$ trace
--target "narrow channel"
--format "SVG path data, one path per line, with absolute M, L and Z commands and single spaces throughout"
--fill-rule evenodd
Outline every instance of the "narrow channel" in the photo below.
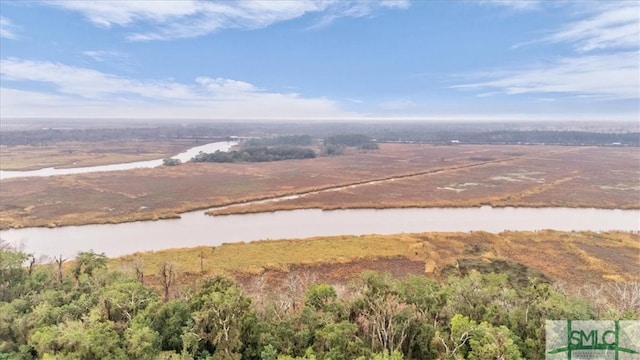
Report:
M 155 251 L 170 248 L 201 246 L 215 246 L 225 243 L 280 239 L 304 238 L 316 236 L 386 234 L 440 231 L 486 231 L 496 233 L 504 231 L 533 231 L 547 229 L 566 231 L 640 231 L 640 210 L 620 210 L 580 208 L 501 208 L 482 207 L 478 208 L 416 208 L 375 210 L 371 209 L 323 211 L 315 209 L 271 212 L 267 213 L 208 217 L 201 211 L 186 213 L 179 219 L 99 225 L 69 226 L 57 228 L 29 228 L 0 231 L 0 238 L 18 246 L 22 246 L 26 252 L 43 255 L 72 257 L 80 251 L 94 250 L 112 256 L 116 256 L 143 251 Z
M 307 210 L 280 211 L 267 213 L 217 216 L 206 216 L 203 210 L 184 213 L 179 219 L 98 225 L 70 226 L 51 229 L 47 228 L 26 228 L 0 231 L 0 238 L 20 247 L 25 251 L 38 256 L 42 255 L 72 257 L 81 251 L 103 252 L 109 256 L 116 256 L 143 251 L 153 251 L 176 247 L 215 246 L 225 243 L 262 240 L 302 238 L 317 236 L 380 234 L 391 234 L 407 232 L 455 231 L 485 231 L 497 233 L 504 231 L 533 231 L 547 229 L 566 231 L 640 231 L 640 210 L 621 210 L 578 208 L 441 208 L 369 209 L 323 211 L 315 209 Z M 34 176 L 52 176 L 161 166 L 162 159 L 141 162 L 69 169 L 56 169 L 50 168 L 31 171 L 0 171 L 0 179 Z M 236 142 L 218 142 L 195 147 L 173 157 L 185 162 L 201 152 L 227 151 Z M 373 184 L 386 181 L 395 181 L 395 177 L 338 186 L 316 191 L 258 201 L 277 201 L 322 192 Z M 398 178 L 428 174 L 427 173 L 400 175 Z M 436 173 L 440 170 L 432 170 L 428 173 Z

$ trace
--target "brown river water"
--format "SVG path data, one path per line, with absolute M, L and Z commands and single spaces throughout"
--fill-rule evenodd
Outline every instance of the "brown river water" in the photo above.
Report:
M 206 216 L 205 210 L 183 213 L 179 219 L 98 225 L 71 226 L 56 228 L 29 228 L 0 231 L 0 238 L 22 248 L 27 252 L 38 256 L 42 255 L 72 257 L 80 251 L 92 250 L 112 257 L 142 251 L 150 251 L 181 247 L 214 246 L 226 243 L 261 240 L 303 238 L 316 236 L 386 234 L 440 231 L 486 231 L 496 233 L 508 230 L 515 231 L 533 231 L 547 229 L 566 231 L 640 231 L 640 210 L 620 210 L 581 208 L 502 208 L 481 207 L 477 208 L 417 208 L 370 210 L 365 209 L 324 211 L 320 210 L 297 210 L 266 213 L 218 216 Z M 101 171 L 125 170 L 140 167 L 155 167 L 161 165 L 162 159 L 143 162 L 71 169 L 43 169 L 32 171 L 0 171 L 0 179 L 30 176 L 50 176 Z M 235 142 L 219 142 L 196 147 L 174 157 L 186 161 L 200 152 L 227 151 Z

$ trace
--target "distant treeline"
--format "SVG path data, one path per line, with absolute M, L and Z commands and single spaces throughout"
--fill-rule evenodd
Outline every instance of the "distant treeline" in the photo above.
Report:
M 506 130 L 502 131 L 476 132 L 452 131 L 444 131 L 431 133 L 425 132 L 409 132 L 386 131 L 379 134 L 379 141 L 422 142 L 439 144 L 452 143 L 481 144 L 535 144 L 566 145 L 607 146 L 611 145 L 634 146 L 640 146 L 640 133 L 605 133 L 574 131 L 523 131 Z
M 256 138 L 247 140 L 244 145 L 248 147 L 265 146 L 280 146 L 284 145 L 293 146 L 309 146 L 313 145 L 313 138 L 309 135 L 282 135 L 284 136 L 279 136 L 260 138 Z
M 23 145 L 40 146 L 70 141 L 89 142 L 111 141 L 118 140 L 151 140 L 174 139 L 204 139 L 212 141 L 223 140 L 226 138 L 225 132 L 213 127 L 148 127 L 150 128 L 81 129 L 49 129 L 14 131 L 0 131 L 0 145 L 11 146 Z
M 12 146 L 21 145 L 43 146 L 65 141 L 94 142 L 116 140 L 202 139 L 211 142 L 225 139 L 231 136 L 255 137 L 260 139 L 249 140 L 250 146 L 267 146 L 284 145 L 309 146 L 313 139 L 327 139 L 324 146 L 362 146 L 374 146 L 376 138 L 379 142 L 417 142 L 439 144 L 452 143 L 455 139 L 460 143 L 487 144 L 532 144 L 624 146 L 640 146 L 640 134 L 636 128 L 613 123 L 608 128 L 605 123 L 595 124 L 555 123 L 479 123 L 473 124 L 451 123 L 426 123 L 416 122 L 370 123 L 363 121 L 318 123 L 300 122 L 281 123 L 273 122 L 228 122 L 204 123 L 185 125 L 145 125 L 137 124 L 132 127 L 123 127 L 122 123 L 111 128 L 104 128 L 104 124 L 98 124 L 103 128 L 79 128 L 65 129 L 49 128 L 7 131 L 6 128 L 0 129 L 0 145 Z M 273 136 L 273 134 L 306 134 L 302 135 Z
M 329 136 L 324 139 L 324 143 L 325 147 L 329 148 L 336 147 L 355 147 L 359 149 L 366 150 L 373 150 L 378 149 L 378 145 L 374 139 L 367 135 L 361 134 L 340 134 L 336 135 Z
M 192 162 L 216 162 L 221 163 L 244 162 L 264 162 L 285 160 L 292 159 L 304 159 L 315 158 L 316 154 L 312 149 L 300 147 L 288 146 L 281 146 L 269 147 L 264 146 L 260 147 L 247 147 L 237 151 L 231 151 L 227 152 L 217 151 L 213 153 L 200 153 L 191 159 Z

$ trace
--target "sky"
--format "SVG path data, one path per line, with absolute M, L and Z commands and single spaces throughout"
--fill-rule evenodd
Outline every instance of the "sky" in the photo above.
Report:
M 475 120 L 640 120 L 640 1 L 490 0 L 464 1 L 350 0 L 246 1 L 163 0 L 159 1 L 24 1 L 0 0 L 0 118 L 53 118 L 260 119 L 373 119 Z

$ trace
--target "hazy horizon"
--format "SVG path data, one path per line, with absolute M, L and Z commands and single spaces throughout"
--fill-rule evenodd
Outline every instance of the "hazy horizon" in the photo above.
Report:
M 11 118 L 176 119 L 241 120 L 342 120 L 517 121 L 547 120 L 606 121 L 639 121 L 640 3 L 634 1 L 568 2 L 487 0 L 481 1 L 252 1 L 238 2 L 185 0 L 156 2 L 78 1 L 40 2 L 1 1 L 0 116 L 3 121 Z

